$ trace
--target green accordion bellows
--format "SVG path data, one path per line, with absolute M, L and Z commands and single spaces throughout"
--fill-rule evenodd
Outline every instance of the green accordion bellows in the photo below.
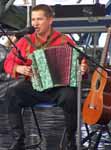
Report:
M 67 86 L 76 87 L 77 85 L 77 77 L 78 61 L 77 57 L 78 59 L 79 54 L 76 49 L 72 48 L 68 46 L 62 46 L 60 47 L 50 48 L 43 50 L 45 49 L 39 49 L 35 50 L 32 54 L 29 55 L 29 58 L 32 59 L 32 69 L 33 75 L 31 78 L 31 80 L 33 88 L 34 89 L 38 91 L 41 91 L 58 86 Z M 62 79 L 59 79 L 59 76 L 65 80 L 66 81 L 62 81 Z M 64 61 L 59 63 L 59 61 L 62 61 L 62 60 Z M 61 76 L 65 76 L 66 77 L 61 77 Z M 56 68 L 58 67 L 59 69 Z M 58 82 L 60 81 L 61 83 Z M 60 72 L 62 73 L 59 73 Z

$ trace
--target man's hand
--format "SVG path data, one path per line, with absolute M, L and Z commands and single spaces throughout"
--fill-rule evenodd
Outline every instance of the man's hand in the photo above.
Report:
M 30 77 L 32 76 L 32 71 L 31 66 L 19 65 L 17 65 L 16 70 L 17 73 L 27 76 L 31 76 Z
M 87 72 L 88 72 L 88 66 L 87 61 L 84 57 L 81 62 L 81 67 L 80 65 L 81 71 L 82 76 L 83 75 Z

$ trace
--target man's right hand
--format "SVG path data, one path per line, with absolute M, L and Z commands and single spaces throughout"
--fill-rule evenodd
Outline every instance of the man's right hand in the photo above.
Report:
M 28 76 L 30 76 L 31 78 L 32 74 L 32 71 L 31 66 L 19 65 L 17 65 L 16 68 L 16 72 L 23 75 Z

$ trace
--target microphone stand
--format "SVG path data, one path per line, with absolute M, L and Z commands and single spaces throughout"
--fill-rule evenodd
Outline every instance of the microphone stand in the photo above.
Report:
M 81 73 L 80 64 L 79 67 L 77 68 L 79 68 L 77 72 L 77 81 L 78 85 L 77 98 L 77 111 L 78 109 L 77 114 L 77 136 L 76 140 L 77 144 L 77 150 L 81 150 L 81 85 L 82 77 Z M 95 65 L 102 69 L 106 71 L 107 72 L 109 71 L 107 70 L 102 66 L 100 65 L 95 61 L 94 60 L 94 59 L 90 57 L 84 52 L 82 51 L 77 47 L 69 43 L 68 44 L 68 45 L 75 49 L 78 53 L 85 57 L 86 59 L 95 64 L 97 64 Z
M 77 82 L 78 86 L 77 95 L 77 111 L 78 109 L 77 113 L 78 111 L 77 116 L 77 139 L 76 137 L 77 141 L 76 139 L 77 145 L 77 150 L 81 150 L 81 118 L 80 120 L 81 116 L 81 85 L 82 77 L 80 68 L 80 64 L 79 67 L 77 68 L 79 68 L 77 72 Z
M 10 38 L 3 28 L 1 24 L 0 27 L 0 28 L 2 32 L 8 39 L 13 46 L 17 51 L 17 54 L 14 54 L 24 62 L 26 62 L 26 59 L 21 55 L 21 51 L 20 50 Z

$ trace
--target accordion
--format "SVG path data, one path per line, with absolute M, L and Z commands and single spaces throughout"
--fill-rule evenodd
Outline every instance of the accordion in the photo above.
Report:
M 79 55 L 77 51 L 73 48 L 67 45 L 63 45 L 63 46 L 52 47 L 43 49 L 39 49 L 35 50 L 32 54 L 29 55 L 29 58 L 32 59 L 32 69 L 33 75 L 31 78 L 31 80 L 33 88 L 34 89 L 38 91 L 42 91 L 47 89 L 59 86 L 68 86 L 75 87 L 77 83 L 76 79 L 77 73 L 77 68 L 78 62 L 77 58 Z

